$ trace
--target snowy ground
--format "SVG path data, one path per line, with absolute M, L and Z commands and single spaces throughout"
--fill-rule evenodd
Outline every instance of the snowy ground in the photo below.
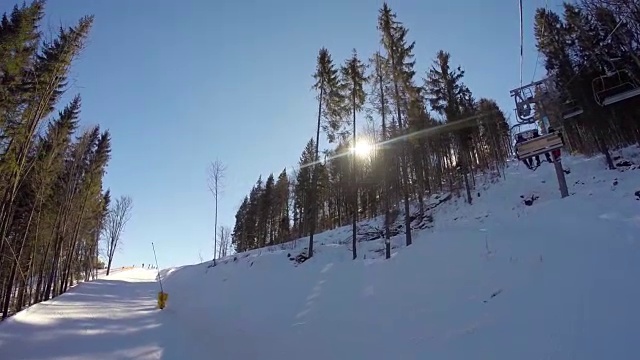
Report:
M 89 359 L 93 360 L 112 359 L 200 359 L 190 353 L 190 342 L 182 337 L 171 316 L 156 309 L 156 298 L 158 287 L 155 270 L 132 269 L 134 270 L 117 271 L 109 277 L 79 284 L 68 292 L 55 299 L 34 306 L 0 323 L 0 359 L 13 360 L 58 359 L 72 360 Z
M 348 226 L 318 235 L 316 256 L 300 265 L 288 259 L 302 252 L 306 239 L 285 246 L 253 251 L 224 259 L 213 269 L 206 263 L 162 271 L 169 302 L 165 311 L 153 310 L 157 288 L 152 270 L 128 270 L 93 282 L 81 284 L 64 296 L 33 307 L 0 324 L 0 353 L 3 359 L 263 359 L 539 359 L 640 359 L 639 329 L 640 319 L 640 200 L 640 170 L 626 166 L 614 171 L 604 170 L 603 159 L 567 158 L 564 163 L 571 196 L 561 201 L 552 165 L 545 164 L 534 172 L 514 162 L 507 170 L 506 180 L 477 188 L 472 207 L 454 198 L 433 210 L 434 227 L 414 233 L 414 245 L 403 247 L 403 234 L 394 238 L 393 258 L 381 260 L 382 240 L 359 243 L 360 258 L 352 262 L 348 241 L 350 235 Z M 626 149 L 623 158 L 640 164 L 640 157 Z M 363 229 L 380 227 L 378 219 L 361 225 Z M 530 197 L 537 198 L 530 207 L 523 202 Z

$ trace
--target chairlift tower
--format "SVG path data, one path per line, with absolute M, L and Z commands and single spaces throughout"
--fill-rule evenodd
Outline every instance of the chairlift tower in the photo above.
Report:
M 544 107 L 544 101 L 551 97 L 553 89 L 550 78 L 546 78 L 512 90 L 511 89 L 510 94 L 514 98 L 516 106 L 516 113 L 520 124 L 532 124 L 536 122 L 536 113 L 542 118 L 547 117 Z M 519 160 L 523 160 L 551 150 L 549 146 L 549 142 L 557 141 L 557 134 L 547 134 L 539 138 L 535 138 L 515 145 L 517 155 L 519 149 L 527 149 L 526 154 L 522 156 L 518 156 Z M 562 199 L 569 196 L 566 180 L 560 158 L 552 155 L 555 170 Z M 556 144 L 550 146 L 560 146 Z

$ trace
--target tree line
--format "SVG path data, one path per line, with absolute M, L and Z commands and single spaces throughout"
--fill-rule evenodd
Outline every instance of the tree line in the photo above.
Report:
M 112 205 L 110 190 L 103 188 L 103 177 L 110 158 L 111 146 L 111 134 L 95 125 L 80 131 L 81 96 L 77 95 L 59 111 L 54 111 L 67 87 L 67 76 L 71 65 L 82 49 L 93 22 L 93 16 L 82 17 L 73 27 L 60 27 L 51 39 L 45 39 L 40 28 L 44 13 L 45 1 L 37 0 L 28 5 L 15 6 L 11 12 L 3 14 L 0 23 L 0 305 L 3 319 L 29 305 L 50 299 L 64 292 L 79 279 L 89 280 L 101 264 L 98 256 L 101 237 L 107 239 L 107 259 L 110 267 L 121 234 L 131 209 L 131 199 L 127 197 L 118 198 Z
M 377 29 L 382 49 L 365 60 L 354 50 L 352 56 L 339 65 L 335 64 L 328 49 L 320 48 L 314 75 L 318 105 L 316 134 L 307 143 L 300 157 L 298 168 L 291 174 L 284 169 L 277 177 L 270 173 L 265 182 L 261 176 L 237 209 L 231 243 L 239 252 L 309 236 L 308 257 L 313 256 L 313 236 L 317 232 L 352 224 L 352 257 L 357 258 L 356 221 L 384 215 L 385 254 L 390 257 L 391 225 L 397 220 L 402 222 L 406 245 L 411 245 L 411 223 L 427 217 L 425 198 L 445 191 L 461 196 L 471 205 L 477 174 L 487 174 L 495 180 L 502 176 L 506 161 L 513 152 L 510 127 L 505 114 L 492 99 L 476 98 L 464 83 L 465 70 L 452 64 L 451 55 L 443 50 L 438 51 L 426 73 L 421 76 L 416 73 L 413 52 L 415 42 L 408 39 L 408 30 L 386 3 L 379 10 Z M 602 86 L 615 87 L 618 76 L 600 78 L 617 70 L 629 75 L 627 89 L 639 85 L 640 61 L 636 54 L 640 43 L 640 8 L 634 0 L 582 0 L 577 4 L 564 3 L 562 15 L 545 8 L 537 9 L 534 20 L 536 44 L 554 90 L 544 102 L 549 125 L 536 113 L 538 125 L 543 129 L 550 126 L 563 132 L 569 152 L 590 155 L 602 152 L 610 169 L 616 168 L 609 150 L 640 142 L 640 96 L 608 106 L 598 105 L 595 94 Z M 366 138 L 375 145 L 375 151 L 361 159 L 352 151 L 356 143 L 357 118 L 367 118 Z M 324 151 L 322 160 L 318 147 L 323 133 L 333 148 Z M 563 119 L 563 114 L 577 106 L 584 110 L 579 116 Z M 410 210 L 410 203 L 416 203 L 418 210 L 413 214 Z
M 291 174 L 284 169 L 277 177 L 271 174 L 264 180 L 261 176 L 238 208 L 231 240 L 237 252 L 284 242 L 294 238 L 310 236 L 307 257 L 313 256 L 313 237 L 317 232 L 351 224 L 353 228 L 352 245 L 353 257 L 357 258 L 356 221 L 384 215 L 386 254 L 390 256 L 391 225 L 398 219 L 402 220 L 406 245 L 411 245 L 411 223 L 428 217 L 427 200 L 432 193 L 449 192 L 463 195 L 468 203 L 473 203 L 473 189 L 478 174 L 499 177 L 512 150 L 507 119 L 504 113 L 493 99 L 476 98 L 464 83 L 464 69 L 452 64 L 451 55 L 444 50 L 438 51 L 428 71 L 420 76 L 416 71 L 413 50 L 416 43 L 408 39 L 408 30 L 386 2 L 379 11 L 377 28 L 383 50 L 363 59 L 356 51 L 340 65 L 335 63 L 328 49 L 320 48 L 314 75 L 318 105 L 316 135 L 308 141 L 300 157 L 298 168 Z M 354 150 L 364 136 L 356 137 L 357 119 L 366 119 L 365 138 L 375 149 L 361 157 Z M 320 156 L 319 145 L 321 133 L 333 147 Z M 410 213 L 413 200 L 417 205 L 417 211 Z
M 576 4 L 564 3 L 561 14 L 541 7 L 535 13 L 535 34 L 538 50 L 544 57 L 547 76 L 553 80 L 555 92 L 546 105 L 552 126 L 563 129 L 567 145 L 571 151 L 584 154 L 602 153 L 610 169 L 616 168 L 609 150 L 635 143 L 640 144 L 640 123 L 638 119 L 640 112 L 640 96 L 606 106 L 598 104 L 595 92 L 620 85 L 624 86 L 602 94 L 607 95 L 637 87 L 640 74 L 640 60 L 637 55 L 640 42 L 640 8 L 636 0 L 581 0 Z M 562 113 L 573 106 L 579 106 L 583 112 L 579 115 L 563 121 Z M 605 76 L 609 72 L 612 76 Z

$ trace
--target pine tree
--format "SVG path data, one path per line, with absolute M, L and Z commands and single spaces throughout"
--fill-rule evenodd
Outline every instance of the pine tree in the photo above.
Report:
M 9 17 L 5 12 L 0 23 L 0 38 L 2 42 L 0 50 L 0 129 L 5 130 L 8 122 L 17 120 L 20 114 L 20 106 L 27 102 L 34 89 L 25 85 L 27 81 L 28 69 L 32 69 L 40 41 L 39 23 L 44 16 L 44 0 L 32 2 L 29 6 L 25 5 L 21 7 L 15 6 Z
M 231 238 L 232 245 L 235 247 L 236 252 L 243 252 L 252 248 L 248 245 L 246 229 L 247 223 L 247 213 L 249 205 L 249 197 L 245 196 L 235 215 L 235 223 Z
M 317 223 L 317 206 L 316 191 L 318 182 L 317 165 L 319 161 L 319 148 L 321 121 L 324 118 L 326 122 L 324 129 L 330 142 L 335 141 L 336 133 L 340 130 L 344 111 L 344 102 L 341 85 L 339 81 L 338 70 L 336 69 L 330 54 L 326 48 L 321 48 L 318 55 L 316 70 L 314 74 L 315 83 L 313 87 L 317 92 L 318 108 L 318 112 L 315 145 L 315 155 L 313 159 L 312 182 L 312 189 L 311 195 L 309 212 L 306 217 L 309 218 L 310 226 L 310 236 L 308 250 L 308 257 L 313 257 L 313 241 Z
M 342 81 L 345 87 L 345 97 L 351 111 L 352 117 L 352 143 L 353 151 L 351 152 L 352 160 L 352 242 L 352 249 L 353 259 L 357 259 L 357 237 L 358 199 L 358 168 L 356 152 L 357 140 L 356 116 L 362 109 L 366 100 L 366 94 L 364 90 L 365 80 L 365 66 L 358 57 L 356 50 L 354 49 L 351 58 L 347 60 L 341 69 Z
M 472 112 L 473 102 L 470 91 L 462 82 L 464 75 L 464 71 L 459 67 L 453 70 L 450 67 L 450 54 L 440 49 L 433 64 L 429 71 L 425 82 L 424 87 L 428 95 L 428 100 L 433 110 L 440 114 L 445 116 L 447 122 L 451 123 L 459 121 Z M 457 152 L 457 156 L 464 181 L 467 197 L 467 203 L 472 204 L 471 190 L 468 177 L 471 170 L 470 157 L 470 139 L 471 135 L 466 124 L 462 124 L 456 131 Z
M 312 212 L 313 197 L 316 190 L 317 179 L 315 179 L 316 183 L 314 185 L 314 177 L 311 172 L 315 168 L 314 159 L 318 157 L 315 153 L 317 148 L 313 139 L 309 140 L 299 160 L 299 169 L 294 186 L 294 192 L 295 198 L 294 211 L 298 210 L 295 217 L 294 225 L 298 233 L 298 237 L 303 237 L 310 233 L 310 228 L 311 218 L 306 215 Z
M 381 42 L 387 53 L 389 64 L 388 70 L 390 71 L 393 85 L 393 98 L 396 110 L 396 124 L 400 134 L 402 134 L 404 126 L 402 114 L 407 108 L 407 99 L 417 96 L 414 92 L 417 88 L 412 85 L 412 79 L 415 73 L 413 69 L 415 62 L 411 60 L 413 57 L 412 53 L 415 43 L 407 44 L 406 36 L 408 31 L 401 22 L 396 20 L 396 14 L 392 12 L 387 3 L 385 2 L 379 12 L 378 24 L 378 28 L 381 33 Z M 409 199 L 409 184 L 408 163 L 409 161 L 406 140 L 403 140 L 402 151 L 400 162 L 402 177 L 402 189 L 404 201 L 406 246 L 410 246 L 412 242 L 411 229 L 411 219 Z
M 42 54 L 38 56 L 33 64 L 33 72 L 37 78 L 25 80 L 22 85 L 29 89 L 28 100 L 16 115 L 11 115 L 15 120 L 8 122 L 3 132 L 10 138 L 8 144 L 0 161 L 0 171 L 4 176 L 6 187 L 2 189 L 0 208 L 0 238 L 4 238 L 7 234 L 10 224 L 15 199 L 18 194 L 18 188 L 21 181 L 33 167 L 27 163 L 37 129 L 45 117 L 53 110 L 53 106 L 60 97 L 65 81 L 66 74 L 74 57 L 78 54 L 92 24 L 92 17 L 87 17 L 80 20 L 75 28 L 61 29 L 57 38 L 50 43 L 45 43 Z
M 259 232 L 262 246 L 272 245 L 273 241 L 272 234 L 272 229 L 274 226 L 273 219 L 274 192 L 275 180 L 273 174 L 270 174 L 267 179 L 259 202 Z
M 274 220 L 278 222 L 273 226 L 277 226 L 275 234 L 276 243 L 281 243 L 289 239 L 290 233 L 290 208 L 289 210 L 290 184 L 286 169 L 284 169 L 279 175 L 275 185 L 275 189 Z
M 370 99 L 374 110 L 380 115 L 381 121 L 381 141 L 383 145 L 377 148 L 382 149 L 381 166 L 377 168 L 382 171 L 382 181 L 384 212 L 385 219 L 384 224 L 385 252 L 385 256 L 388 260 L 391 255 L 391 246 L 390 239 L 391 235 L 390 228 L 391 224 L 390 201 L 390 188 L 391 184 L 390 177 L 390 172 L 393 166 L 393 159 L 390 155 L 390 146 L 386 143 L 389 138 L 386 118 L 391 112 L 390 106 L 386 96 L 389 85 L 388 76 L 389 72 L 387 59 L 383 57 L 380 53 L 375 53 L 371 60 L 374 70 L 370 76 L 370 82 L 372 85 L 372 93 Z
M 74 142 L 72 137 L 77 128 L 81 104 L 79 94 L 51 121 L 47 120 L 63 93 L 69 68 L 82 48 L 92 23 L 93 17 L 83 17 L 74 27 L 61 29 L 51 41 L 42 41 L 39 26 L 44 14 L 44 1 L 36 0 L 29 5 L 15 6 L 10 14 L 4 14 L 0 21 L 0 157 L 0 285 L 0 304 L 4 318 L 32 304 L 62 293 L 78 279 L 88 278 L 98 264 L 97 257 L 99 236 L 103 224 L 105 203 L 109 198 L 102 188 L 102 178 L 109 159 L 110 140 L 108 132 L 101 133 L 98 128 L 91 129 Z

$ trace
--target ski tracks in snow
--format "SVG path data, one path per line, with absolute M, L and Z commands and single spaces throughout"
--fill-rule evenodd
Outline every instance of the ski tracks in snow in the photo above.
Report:
M 321 275 L 320 278 L 312 289 L 310 294 L 307 296 L 305 305 L 303 309 L 296 314 L 294 322 L 292 325 L 294 327 L 306 324 L 304 320 L 308 314 L 312 311 L 314 305 L 317 298 L 321 295 L 323 286 L 326 282 L 325 275 L 330 271 L 333 266 L 333 263 L 327 263 L 320 272 Z

